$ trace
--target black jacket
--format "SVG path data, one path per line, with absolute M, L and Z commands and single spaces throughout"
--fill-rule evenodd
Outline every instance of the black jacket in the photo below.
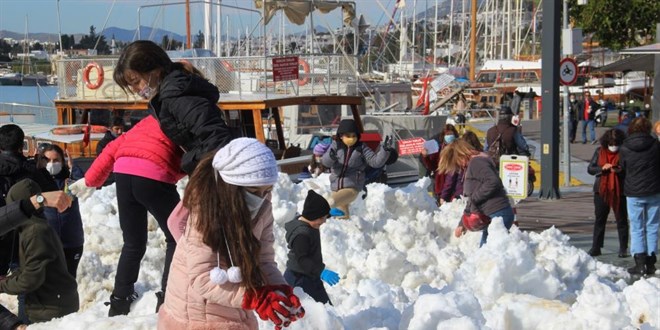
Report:
M 150 105 L 155 112 L 165 135 L 185 151 L 181 163 L 181 169 L 190 175 L 205 153 L 216 150 L 224 146 L 232 139 L 232 135 L 223 118 L 222 113 L 217 106 L 219 95 L 218 88 L 201 77 L 178 70 L 174 71 L 165 76 L 160 86 L 159 93 L 152 98 Z
M 96 154 L 99 155 L 106 146 L 116 138 L 110 131 L 107 131 L 102 139 L 97 143 L 96 150 Z
M 624 195 L 631 197 L 640 197 L 649 196 L 660 193 L 660 142 L 655 138 L 649 134 L 639 133 L 634 133 L 624 140 L 620 150 L 620 160 L 624 174 Z
M 287 269 L 291 270 L 297 273 L 303 274 L 318 279 L 325 266 L 323 262 L 322 255 L 320 235 L 320 231 L 312 227 L 304 221 L 298 220 L 298 215 L 292 220 L 285 224 L 286 235 L 285 236 L 289 249 L 287 265 Z
M 598 164 L 598 160 L 601 148 L 602 147 L 598 147 L 595 151 L 590 162 L 588 166 L 587 172 L 591 175 L 595 175 L 595 181 L 593 187 L 593 192 L 597 194 L 599 191 L 600 184 L 602 172 L 602 168 Z M 620 159 L 619 164 L 619 169 L 615 169 L 615 172 L 618 171 L 617 173 L 619 178 L 619 182 L 624 183 L 624 174 L 620 167 L 621 161 Z
M 20 154 L 4 151 L 0 152 L 0 183 L 7 182 L 9 187 L 15 183 L 25 178 L 31 179 L 38 184 L 42 191 L 51 191 L 58 190 L 57 186 L 51 178 L 50 174 L 44 169 L 37 169 L 34 163 L 28 162 L 27 158 Z M 4 201 L 7 191 L 3 184 L 0 188 L 2 195 L 2 200 L 1 204 L 4 205 Z
M 0 329 L 5 330 L 11 330 L 22 324 L 22 322 L 18 319 L 19 318 L 4 307 L 5 306 L 0 305 Z

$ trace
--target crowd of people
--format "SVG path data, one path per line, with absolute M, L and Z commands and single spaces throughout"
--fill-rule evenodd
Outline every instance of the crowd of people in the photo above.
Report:
M 351 205 L 368 183 L 370 169 L 380 169 L 396 160 L 398 154 L 386 141 L 373 148 L 361 141 L 361 133 L 355 120 L 342 120 L 331 142 L 316 144 L 307 174 L 315 177 L 328 172 L 332 192 L 328 198 L 308 189 L 302 211 L 285 224 L 288 259 L 284 274 L 278 269 L 275 259 L 271 192 L 280 175 L 272 150 L 255 139 L 234 136 L 216 107 L 219 91 L 188 63 L 172 62 L 159 45 L 149 41 L 136 41 L 127 46 L 116 63 L 113 79 L 124 90 L 147 99 L 152 112 L 125 133 L 122 120 L 114 121 L 99 147 L 99 154 L 85 174 L 73 163 L 67 152 L 56 145 L 44 144 L 32 160 L 22 155 L 24 132 L 14 124 L 0 127 L 0 189 L 2 193 L 0 222 L 0 292 L 18 296 L 18 316 L 0 305 L 0 328 L 20 328 L 32 323 L 42 322 L 78 311 L 77 268 L 83 253 L 84 237 L 78 199 L 87 197 L 113 175 L 123 243 L 108 304 L 108 316 L 127 315 L 138 296 L 135 288 L 147 243 L 147 213 L 152 213 L 165 237 L 164 266 L 155 308 L 159 329 L 201 328 L 257 329 L 256 316 L 281 328 L 305 316 L 300 300 L 293 292 L 293 286 L 300 287 L 317 302 L 332 304 L 324 285 L 336 285 L 343 279 L 323 262 L 320 228 L 330 217 L 351 220 Z M 593 192 L 596 218 L 591 256 L 600 255 L 608 211 L 613 209 L 619 234 L 619 257 L 628 257 L 628 240 L 635 263 L 630 274 L 653 274 L 655 269 L 660 201 L 660 141 L 650 133 L 660 134 L 660 122 L 653 126 L 645 117 L 631 119 L 626 132 L 612 128 L 603 135 L 587 170 L 597 177 Z M 507 229 L 514 224 L 514 210 L 498 172 L 498 163 L 502 155 L 530 155 L 515 112 L 503 105 L 497 124 L 487 131 L 483 145 L 474 132 L 448 124 L 424 146 L 420 159 L 433 179 L 433 193 L 438 205 L 458 199 L 467 199 L 465 210 L 453 233 L 457 238 L 467 231 L 482 231 L 481 245 L 487 242 L 489 223 L 499 217 Z M 596 141 L 591 115 L 596 103 L 586 95 L 583 104 L 575 103 L 577 116 L 591 130 L 591 141 Z M 176 189 L 176 183 L 187 174 L 190 179 L 181 199 Z M 571 126 L 572 141 L 577 128 Z

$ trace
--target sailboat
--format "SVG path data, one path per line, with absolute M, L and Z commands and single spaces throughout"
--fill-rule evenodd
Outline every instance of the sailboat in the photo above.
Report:
M 36 73 L 34 74 L 30 73 L 31 69 L 31 65 L 29 48 L 28 27 L 28 19 L 26 15 L 25 26 L 25 36 L 24 53 L 24 57 L 22 69 L 23 73 L 21 81 L 21 85 L 26 86 L 30 86 L 47 85 L 47 78 L 44 74 L 40 73 Z M 25 74 L 25 68 L 27 64 L 27 74 Z

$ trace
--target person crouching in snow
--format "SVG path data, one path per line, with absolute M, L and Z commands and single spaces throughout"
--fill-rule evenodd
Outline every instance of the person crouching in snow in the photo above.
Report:
M 239 138 L 232 141 L 214 154 L 209 154 L 202 159 L 190 178 L 184 194 L 183 207 L 190 213 L 184 225 L 168 222 L 175 238 L 179 237 L 170 270 L 165 300 L 159 312 L 158 329 L 258 329 L 257 321 L 252 311 L 256 312 L 262 320 L 271 320 L 277 327 L 286 326 L 304 315 L 304 311 L 291 286 L 287 285 L 275 261 L 272 206 L 270 201 L 272 188 L 279 178 L 276 161 L 270 149 L 256 139 L 248 138 Z M 176 231 L 182 229 L 181 237 Z
M 0 293 L 15 295 L 25 294 L 25 312 L 29 323 L 45 322 L 79 311 L 79 299 L 76 280 L 67 269 L 63 247 L 58 236 L 48 224 L 40 210 L 32 214 L 31 218 L 16 227 L 19 241 L 18 247 L 19 263 L 19 270 L 0 281 Z M 15 201 L 25 200 L 35 195 L 41 195 L 41 189 L 37 183 L 29 179 L 25 179 L 14 184 L 7 194 L 6 200 L 8 205 Z M 42 198 L 41 204 L 45 203 Z
M 345 214 L 342 216 L 338 216 L 339 219 L 349 219 L 349 206 L 356 198 L 358 194 L 365 186 L 365 169 L 369 166 L 373 168 L 382 168 L 387 162 L 391 152 L 396 151 L 387 151 L 381 145 L 376 153 L 369 147 L 360 142 L 360 133 L 354 120 L 350 119 L 346 119 L 341 121 L 337 130 L 336 137 L 329 149 L 323 156 L 321 160 L 323 166 L 331 169 L 331 173 L 330 177 L 333 203 L 334 207 Z
M 325 268 L 321 251 L 320 226 L 324 224 L 329 216 L 330 208 L 328 202 L 321 196 L 310 189 L 305 200 L 302 215 L 285 224 L 287 242 L 289 251 L 286 271 L 283 276 L 290 285 L 300 287 L 317 302 L 332 304 L 321 280 L 332 286 L 338 283 L 339 279 L 338 274 Z

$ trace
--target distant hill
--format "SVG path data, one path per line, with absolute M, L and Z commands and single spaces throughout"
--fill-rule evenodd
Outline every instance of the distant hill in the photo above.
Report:
M 141 28 L 141 37 L 145 39 L 149 38 L 158 43 L 162 40 L 163 36 L 167 35 L 172 39 L 183 42 L 187 38 L 184 36 L 167 30 L 159 29 L 153 29 L 149 27 L 143 26 Z M 102 32 L 108 42 L 109 42 L 114 34 L 116 41 L 131 42 L 136 34 L 136 29 L 126 29 L 115 27 L 108 27 Z M 57 33 L 30 33 L 28 38 L 36 40 L 56 42 L 60 39 Z M 0 38 L 11 38 L 21 40 L 25 37 L 24 33 L 10 31 L 4 30 L 0 30 Z M 74 34 L 76 41 L 79 41 L 82 36 L 87 34 L 85 33 L 78 33 Z

